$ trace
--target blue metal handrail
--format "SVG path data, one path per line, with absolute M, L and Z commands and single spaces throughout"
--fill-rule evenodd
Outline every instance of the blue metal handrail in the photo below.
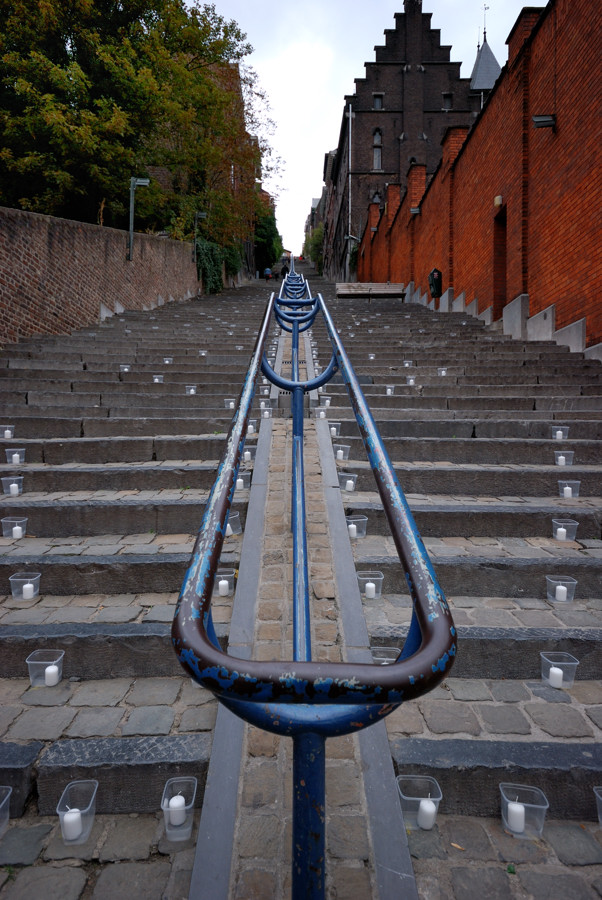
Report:
M 293 897 L 324 897 L 324 825 L 325 739 L 368 726 L 394 710 L 402 702 L 431 690 L 446 676 L 456 654 L 456 635 L 450 611 L 347 354 L 321 295 L 312 298 L 308 283 L 293 269 L 281 286 L 279 297 L 270 296 L 223 454 L 176 607 L 172 633 L 175 650 L 186 671 L 236 714 L 259 727 L 293 737 Z M 409 632 L 398 660 L 391 665 L 319 662 L 311 658 L 309 583 L 307 561 L 303 459 L 304 394 L 326 384 L 337 370 L 342 373 L 413 600 L 413 613 Z M 294 583 L 293 597 L 294 657 L 291 661 L 261 661 L 236 658 L 220 650 L 211 617 L 211 598 L 254 395 L 254 386 L 260 369 L 276 386 L 291 393 L 293 443 L 292 512 Z M 318 312 L 322 314 L 333 351 L 329 364 L 319 376 L 302 382 L 299 376 L 299 336 L 313 325 Z M 291 378 L 284 378 L 272 369 L 263 353 L 272 314 L 292 339 Z

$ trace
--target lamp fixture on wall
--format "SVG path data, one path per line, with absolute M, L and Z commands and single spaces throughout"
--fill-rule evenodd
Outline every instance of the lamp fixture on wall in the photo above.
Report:
M 556 120 L 555 114 L 544 114 L 540 115 L 533 115 L 532 118 L 535 128 L 551 128 L 555 130 Z

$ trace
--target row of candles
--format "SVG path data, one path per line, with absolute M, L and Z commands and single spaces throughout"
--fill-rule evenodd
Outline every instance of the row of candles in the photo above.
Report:
M 40 574 L 36 573 L 18 572 L 9 577 L 12 595 L 16 599 L 31 600 L 38 594 Z M 23 539 L 27 531 L 27 517 L 6 517 L 1 520 L 3 537 L 11 537 L 15 540 Z M 3 492 L 15 497 L 21 495 L 23 479 L 21 475 L 16 477 L 2 477 Z M 24 463 L 25 459 L 25 448 L 6 449 L 7 463 L 17 465 Z M 3 433 L 5 439 L 10 440 L 14 438 L 14 425 L 0 425 L 0 433 Z

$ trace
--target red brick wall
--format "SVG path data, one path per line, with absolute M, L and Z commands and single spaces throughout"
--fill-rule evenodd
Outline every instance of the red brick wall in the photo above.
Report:
M 198 294 L 200 288 L 191 254 L 191 244 L 135 233 L 133 261 L 126 261 L 127 232 L 0 207 L 0 344 L 15 342 L 34 333 L 63 334 L 80 327 L 100 321 L 100 303 L 113 310 L 117 302 L 127 310 L 154 308 L 161 296 L 165 302 Z
M 436 265 L 443 272 L 443 289 L 452 286 L 456 295 L 464 291 L 468 302 L 477 297 L 480 312 L 493 305 L 495 318 L 501 317 L 504 305 L 523 292 L 529 295 L 531 316 L 555 303 L 557 329 L 586 316 L 588 346 L 602 342 L 602 255 L 600 251 L 600 211 L 602 207 L 602 181 L 599 177 L 601 153 L 597 112 L 602 107 L 602 89 L 598 56 L 602 33 L 602 17 L 592 18 L 589 0 L 551 0 L 539 20 L 533 9 L 524 12 L 510 36 L 510 60 L 477 123 L 459 150 L 460 128 L 446 135 L 443 160 L 420 202 L 420 213 L 410 223 L 408 195 L 404 199 L 390 231 L 390 279 L 414 283 L 426 292 L 428 272 Z M 556 114 L 556 129 L 533 127 L 532 115 Z M 385 244 L 372 235 L 372 274 L 387 268 L 374 252 Z M 505 279 L 500 269 L 505 254 Z

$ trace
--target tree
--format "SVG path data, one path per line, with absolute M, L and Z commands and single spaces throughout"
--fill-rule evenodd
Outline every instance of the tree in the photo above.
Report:
M 0 88 L 0 204 L 39 212 L 122 227 L 126 226 L 130 176 L 151 175 L 151 185 L 136 196 L 137 225 L 152 230 L 167 230 L 175 237 L 190 237 L 196 211 L 205 211 L 204 236 L 223 245 L 239 245 L 252 227 L 255 205 L 255 176 L 261 164 L 261 147 L 247 132 L 238 63 L 252 50 L 237 25 L 222 18 L 211 4 L 187 8 L 181 0 L 0 0 L 0 57 L 3 61 Z
M 304 243 L 304 255 L 308 257 L 315 263 L 318 274 L 322 275 L 323 269 L 323 254 L 324 232 L 324 226 L 321 222 L 307 237 Z
M 259 194 L 257 200 L 257 208 L 255 230 L 255 259 L 257 268 L 261 274 L 266 267 L 271 267 L 282 257 L 283 247 L 282 240 L 277 228 L 274 212 L 270 203 L 266 203 L 265 195 Z

